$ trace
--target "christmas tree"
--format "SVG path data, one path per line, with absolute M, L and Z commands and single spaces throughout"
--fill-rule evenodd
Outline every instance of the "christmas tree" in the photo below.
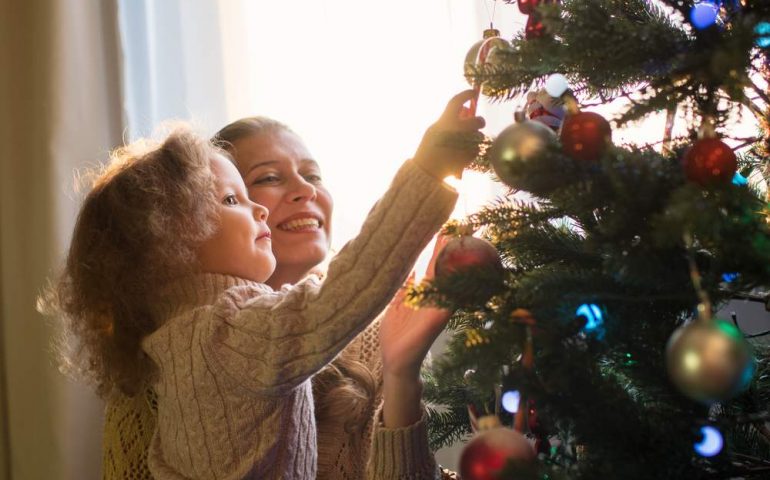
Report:
M 770 279 L 770 219 L 766 191 L 770 150 L 770 2 L 763 0 L 705 1 L 677 0 L 518 0 L 517 7 L 529 17 L 525 31 L 508 41 L 491 28 L 468 53 L 465 76 L 484 96 L 504 102 L 528 94 L 527 108 L 516 122 L 484 144 L 475 168 L 489 172 L 516 192 L 529 192 L 531 201 L 505 197 L 445 230 L 457 237 L 438 258 L 435 280 L 411 291 L 414 300 L 458 308 L 449 325 L 452 335 L 446 355 L 436 361 L 426 380 L 433 447 L 437 448 L 463 438 L 472 438 L 459 461 L 462 478 L 639 479 L 770 478 L 770 384 L 767 348 L 741 331 L 739 318 L 715 314 L 730 299 L 747 298 L 765 302 Z M 657 145 L 614 145 L 611 131 L 661 112 L 668 118 Z M 590 109 L 622 98 L 622 112 L 610 123 Z M 756 134 L 737 139 L 732 127 L 742 115 L 756 118 Z M 681 135 L 673 133 L 675 122 L 685 126 Z

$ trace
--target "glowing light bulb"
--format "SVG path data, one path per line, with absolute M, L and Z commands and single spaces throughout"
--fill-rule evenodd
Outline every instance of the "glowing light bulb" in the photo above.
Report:
M 712 426 L 704 426 L 699 430 L 702 435 L 702 441 L 694 443 L 694 448 L 697 454 L 704 457 L 712 457 L 720 453 L 724 444 L 724 440 L 720 431 L 716 428 Z
M 755 32 L 759 37 L 756 41 L 757 46 L 761 48 L 765 48 L 770 47 L 770 22 L 759 22 L 755 28 Z
M 575 315 L 585 317 L 587 320 L 585 325 L 582 330 L 584 333 L 594 333 L 601 338 L 603 331 L 603 327 L 604 321 L 602 312 L 599 306 L 595 304 L 583 304 L 578 307 Z
M 511 390 L 505 392 L 502 396 L 502 405 L 505 410 L 510 413 L 514 414 L 518 411 L 521 398 L 520 392 L 517 390 Z
M 718 15 L 719 7 L 710 1 L 704 1 L 694 5 L 690 12 L 690 20 L 693 26 L 698 29 L 704 29 L 709 27 L 715 23 Z
M 732 272 L 728 273 L 724 273 L 722 276 L 723 281 L 727 283 L 730 283 L 734 281 L 738 278 L 739 274 L 737 273 Z

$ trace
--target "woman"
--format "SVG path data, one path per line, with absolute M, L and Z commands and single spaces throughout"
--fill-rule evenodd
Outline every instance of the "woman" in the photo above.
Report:
M 371 462 L 388 462 L 394 465 L 393 476 L 401 478 L 432 478 L 436 468 L 427 444 L 424 415 L 420 403 L 422 387 L 419 377 L 420 366 L 431 344 L 446 323 L 451 313 L 436 309 L 409 310 L 401 305 L 402 298 L 397 297 L 385 313 L 345 349 L 339 357 L 316 376 L 313 381 L 318 435 L 318 478 L 364 479 L 367 460 L 373 452 Z M 270 209 L 268 219 L 277 266 L 274 274 L 267 283 L 275 289 L 286 283 L 296 283 L 324 260 L 329 250 L 332 200 L 322 181 L 320 169 L 298 136 L 284 125 L 269 119 L 258 117 L 239 120 L 223 128 L 215 137 L 232 155 L 247 186 L 251 199 Z M 145 398 L 117 398 L 110 401 L 107 408 L 104 444 L 104 478 L 151 478 L 146 466 L 146 451 L 154 430 L 152 394 Z M 381 414 L 375 412 L 382 399 Z

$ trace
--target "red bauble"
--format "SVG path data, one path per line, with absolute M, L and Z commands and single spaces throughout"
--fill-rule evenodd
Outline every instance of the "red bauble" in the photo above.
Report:
M 493 275 L 502 274 L 503 268 L 499 255 L 495 247 L 489 241 L 467 235 L 450 239 L 437 257 L 435 267 L 435 276 L 440 279 L 456 274 L 462 274 L 471 269 L 480 269 Z
M 603 155 L 611 141 L 611 126 L 601 115 L 591 112 L 579 112 L 567 116 L 563 123 L 560 137 L 564 152 L 575 159 L 587 162 L 592 162 L 597 160 Z
M 540 38 L 544 36 L 545 32 L 545 27 L 540 17 L 537 13 L 535 13 L 529 16 L 525 28 L 525 39 Z
M 529 442 L 520 432 L 504 427 L 497 427 L 481 432 L 468 442 L 462 451 L 459 463 L 460 476 L 464 480 L 497 480 L 497 475 L 509 460 L 520 462 L 534 462 L 536 457 L 535 452 Z
M 458 305 L 476 305 L 484 303 L 504 287 L 504 270 L 499 254 L 493 245 L 488 241 L 470 236 L 462 236 L 451 239 L 439 253 L 435 265 L 435 283 L 440 291 Z M 472 276 L 472 280 L 462 280 L 465 274 Z
M 685 154 L 683 158 L 683 166 L 685 175 L 689 180 L 704 186 L 711 184 L 730 182 L 737 171 L 737 161 L 733 150 L 727 145 L 718 139 L 714 138 L 706 138 L 697 141 Z
M 518 0 L 518 6 L 521 13 L 526 15 L 530 15 L 534 12 L 536 8 L 541 2 L 541 0 Z
M 557 3 L 558 0 L 518 0 L 518 6 L 521 13 L 526 15 L 530 15 L 536 12 L 537 7 L 542 4 Z

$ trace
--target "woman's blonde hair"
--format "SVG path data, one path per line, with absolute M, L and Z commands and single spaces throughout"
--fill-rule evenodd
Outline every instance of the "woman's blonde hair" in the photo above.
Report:
M 197 245 L 213 233 L 218 222 L 214 190 L 214 178 L 209 166 L 210 158 L 219 151 L 205 139 L 194 134 L 187 126 L 178 125 L 162 142 L 144 140 L 112 151 L 110 163 L 91 175 L 94 179 L 81 207 L 75 226 L 64 269 L 58 281 L 41 296 L 40 308 L 63 319 L 63 335 L 58 350 L 63 368 L 93 381 L 99 394 L 104 396 L 118 390 L 130 396 L 143 390 L 154 371 L 152 362 L 141 349 L 141 339 L 161 326 L 149 307 L 154 295 L 165 282 L 193 271 Z
M 360 354 L 350 349 L 345 351 L 313 377 L 313 389 L 316 400 L 315 411 L 317 420 L 321 421 L 326 418 L 347 418 L 346 429 L 352 433 L 356 433 L 359 426 L 367 425 L 363 418 L 372 408 L 376 394 L 377 382 L 372 371 L 362 359 Z M 212 139 L 213 143 L 228 151 L 237 164 L 238 153 L 234 145 L 238 140 L 253 136 L 283 131 L 297 135 L 287 125 L 268 117 L 257 116 L 243 118 L 226 125 Z

